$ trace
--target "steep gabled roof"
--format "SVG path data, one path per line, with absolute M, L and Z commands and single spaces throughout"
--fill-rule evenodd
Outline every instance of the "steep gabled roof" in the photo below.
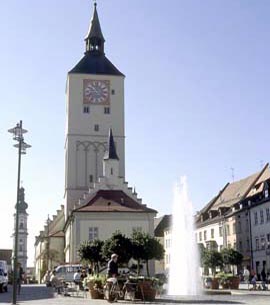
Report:
M 84 205 L 72 211 L 75 212 L 132 212 L 153 213 L 157 213 L 157 211 L 153 209 L 149 208 L 145 205 L 139 203 L 125 193 L 121 190 L 99 190 L 91 196 L 88 200 L 87 204 Z
M 154 235 L 157 237 L 163 237 L 165 229 L 170 228 L 172 224 L 172 215 L 164 215 L 156 227 L 154 231 Z
M 124 76 L 107 58 L 104 54 L 98 54 L 86 53 L 84 56 L 74 68 L 69 71 L 69 74 L 90 74 L 109 75 L 120 76 Z
M 253 195 L 261 190 L 263 186 L 264 181 L 265 181 L 270 177 L 269 164 L 267 163 L 262 170 L 258 172 L 243 179 L 236 181 L 232 183 L 227 183 L 223 189 L 219 194 L 212 199 L 200 212 L 197 217 L 197 223 L 201 222 L 200 221 L 200 215 L 203 215 L 213 209 L 213 210 L 224 209 L 226 212 L 236 204 L 248 197 Z M 203 221 L 204 223 L 208 222 L 212 222 L 219 219 L 221 215 L 217 215 L 216 217 Z

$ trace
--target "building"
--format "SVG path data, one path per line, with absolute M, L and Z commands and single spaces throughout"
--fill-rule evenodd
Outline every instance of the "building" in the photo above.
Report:
M 131 236 L 134 230 L 138 230 L 154 235 L 154 218 L 157 212 L 143 204 L 132 189 L 128 187 L 127 183 L 120 175 L 120 161 L 117 154 L 113 136 L 110 128 L 108 143 L 108 150 L 103 159 L 103 174 L 99 179 L 84 197 L 77 206 L 71 213 L 67 220 L 64 230 L 66 243 L 65 252 L 65 258 L 67 262 L 75 262 L 79 260 L 77 252 L 79 245 L 86 240 L 92 240 L 97 238 L 101 240 L 105 240 L 111 237 L 111 235 L 117 231 L 123 232 L 126 236 Z
M 254 230 L 254 226 L 252 219 L 256 213 L 253 216 L 253 210 L 260 209 L 256 217 L 263 219 L 265 213 L 268 206 L 264 200 L 263 203 L 266 207 L 255 208 L 258 203 L 253 202 L 259 198 L 264 198 L 262 191 L 266 182 L 270 177 L 269 165 L 267 163 L 262 170 L 248 177 L 232 183 L 227 183 L 223 189 L 215 196 L 211 202 L 204 207 L 196 216 L 196 228 L 197 242 L 203 244 L 204 248 L 222 250 L 222 247 L 233 248 L 243 254 L 244 258 L 243 264 L 249 268 L 258 270 L 261 269 L 262 264 L 266 264 L 266 259 L 257 258 L 258 265 L 255 269 L 255 258 L 259 253 L 254 246 L 262 238 L 266 241 L 267 236 L 269 229 L 267 229 L 267 222 L 264 227 L 264 222 Z M 261 253 L 265 249 L 260 249 Z
M 224 248 L 233 248 L 238 251 L 243 255 L 243 265 L 250 269 L 254 269 L 259 276 L 263 267 L 270 274 L 270 199 L 269 195 L 270 179 L 270 173 L 269 166 L 267 163 L 262 170 L 246 178 L 231 183 L 227 183 L 213 199 L 195 215 L 196 231 L 196 241 L 205 248 L 220 251 Z M 170 265 L 171 231 L 172 215 L 164 215 L 155 228 L 155 236 L 163 240 L 165 252 L 164 272 L 168 272 Z
M 157 211 L 146 206 L 138 196 L 134 189 L 128 186 L 125 176 L 125 145 L 124 112 L 124 75 L 109 61 L 104 52 L 105 40 L 103 36 L 95 2 L 93 15 L 88 32 L 85 39 L 85 52 L 83 58 L 69 72 L 67 78 L 66 95 L 67 99 L 66 108 L 67 115 L 65 149 L 65 170 L 64 219 L 62 215 L 62 209 L 57 234 L 60 242 L 52 246 L 56 231 L 51 229 L 53 223 L 47 224 L 36 238 L 35 249 L 35 260 L 36 278 L 40 281 L 45 269 L 59 263 L 59 257 L 50 264 L 47 255 L 55 250 L 61 253 L 61 259 L 67 263 L 75 263 L 79 261 L 77 252 L 79 245 L 83 242 L 97 238 L 102 240 L 109 239 L 117 230 L 129 237 L 135 229 L 154 235 L 154 221 Z M 150 262 L 150 272 L 154 275 L 154 262 Z
M 164 247 L 164 251 L 165 251 L 164 255 L 164 259 L 159 262 L 156 262 L 156 268 L 158 271 L 158 273 L 164 273 L 168 274 L 170 265 L 171 249 L 171 242 L 172 238 L 171 234 L 172 220 L 172 215 L 165 215 L 161 217 L 160 216 L 159 222 L 158 220 L 156 224 L 154 234 L 155 232 L 155 237 L 157 237 L 160 242 Z
M 104 49 L 105 41 L 101 28 L 95 2 L 93 15 L 88 32 L 85 39 L 85 52 L 83 58 L 69 72 L 67 78 L 66 96 L 67 100 L 66 110 L 67 114 L 65 149 L 65 203 L 68 217 L 68 211 L 73 209 L 74 205 L 93 185 L 103 173 L 102 163 L 104 154 L 107 149 L 107 138 L 109 127 L 113 130 L 119 158 L 119 173 L 121 177 L 125 178 L 125 141 L 124 118 L 124 76 L 109 60 L 105 55 Z
M 18 258 L 18 263 L 20 263 L 23 270 L 26 270 L 27 266 L 27 240 L 28 234 L 27 223 L 28 215 L 26 211 L 28 207 L 28 205 L 25 201 L 25 191 L 23 187 L 19 189 L 19 193 L 18 210 L 18 255 L 17 260 Z M 16 214 L 14 214 L 14 231 L 15 233 L 16 219 Z M 15 234 L 14 232 L 12 236 L 13 238 L 13 248 L 14 250 L 15 240 Z
M 36 236 L 35 243 L 35 277 L 38 282 L 41 283 L 43 276 L 47 269 L 52 270 L 56 266 L 60 264 L 65 262 L 64 253 L 65 241 L 63 229 L 65 224 L 64 207 L 63 204 L 60 209 L 56 211 L 56 214 L 50 219 L 48 218 L 43 230 L 39 232 L 39 236 Z
M 7 262 L 8 270 L 11 271 L 12 267 L 12 250 L 10 249 L 0 249 L 0 261 L 3 260 Z

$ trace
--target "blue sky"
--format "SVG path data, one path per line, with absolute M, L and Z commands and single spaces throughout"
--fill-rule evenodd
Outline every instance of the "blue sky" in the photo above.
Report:
M 195 208 L 199 209 L 217 193 L 227 181 L 231 181 L 231 167 L 235 168 L 235 178 L 239 179 L 261 169 L 261 163 L 269 161 L 270 144 L 268 138 L 270 105 L 269 101 L 270 65 L 269 23 L 270 1 L 226 0 L 221 1 L 209 0 L 173 0 L 169 1 L 153 0 L 117 0 L 99 0 L 98 11 L 103 32 L 106 40 L 105 49 L 106 55 L 125 75 L 126 153 L 126 178 L 148 205 L 159 210 L 161 214 L 170 212 L 174 183 L 183 175 L 187 175 L 190 195 Z M 1 106 L 0 133 L 1 148 L 0 157 L 1 179 L 0 196 L 1 217 L 0 229 L 2 233 L 0 248 L 11 247 L 12 219 L 16 197 L 17 157 L 11 137 L 6 131 L 21 119 L 29 132 L 26 136 L 26 141 L 33 146 L 27 155 L 23 157 L 22 178 L 29 207 L 29 265 L 32 265 L 34 237 L 42 227 L 48 214 L 52 215 L 63 202 L 64 178 L 65 83 L 67 73 L 82 57 L 84 50 L 84 39 L 92 13 L 92 2 L 87 0 L 9 1 L 0 2 L 1 36 L 0 61 Z

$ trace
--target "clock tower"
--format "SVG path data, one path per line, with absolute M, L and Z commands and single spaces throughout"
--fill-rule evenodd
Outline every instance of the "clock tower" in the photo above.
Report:
M 119 159 L 119 175 L 124 178 L 125 174 L 125 142 L 124 119 L 124 75 L 109 61 L 104 52 L 104 46 L 105 40 L 102 33 L 95 2 L 93 15 L 88 32 L 85 39 L 85 52 L 82 58 L 73 69 L 69 71 L 67 78 L 66 95 L 66 117 L 65 156 L 65 195 L 66 217 L 75 204 L 98 180 L 103 175 L 103 162 L 104 156 L 107 150 L 107 139 L 110 128 L 112 129 Z

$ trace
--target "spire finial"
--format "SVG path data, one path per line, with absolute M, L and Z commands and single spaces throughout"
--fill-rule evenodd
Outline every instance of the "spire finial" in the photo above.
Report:
M 94 10 L 87 35 L 85 39 L 86 43 L 86 52 L 94 52 L 100 54 L 104 54 L 104 44 L 105 40 L 102 33 L 98 15 L 97 10 L 97 4 L 96 0 L 94 0 Z
M 117 155 L 115 144 L 113 136 L 112 130 L 110 127 L 109 131 L 108 144 L 108 149 L 106 153 L 105 152 L 104 160 L 113 159 L 119 160 L 119 159 Z

